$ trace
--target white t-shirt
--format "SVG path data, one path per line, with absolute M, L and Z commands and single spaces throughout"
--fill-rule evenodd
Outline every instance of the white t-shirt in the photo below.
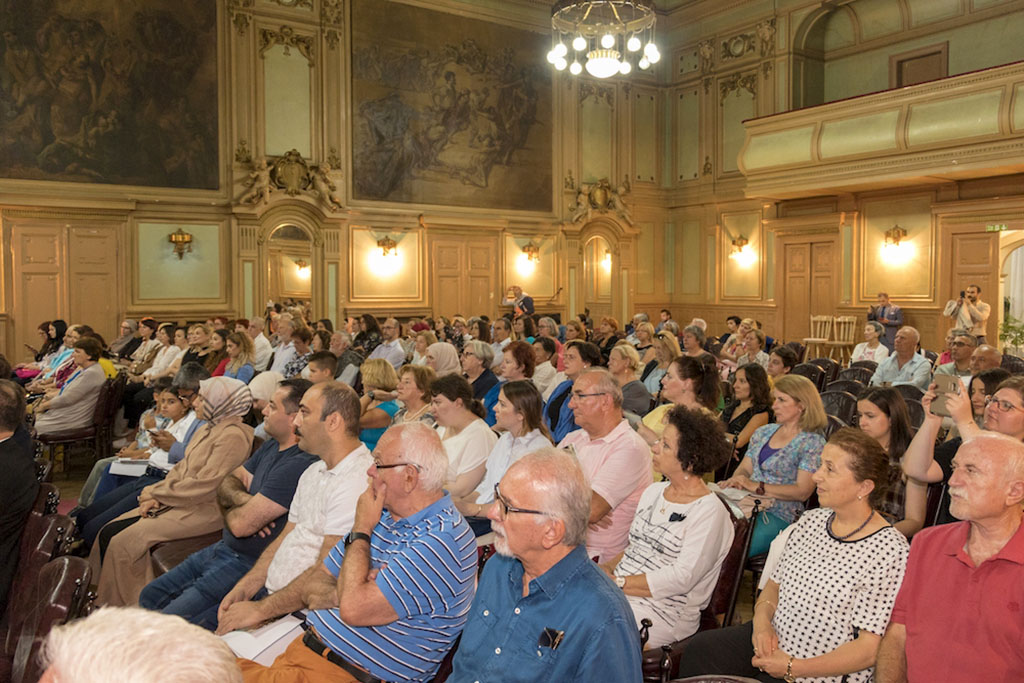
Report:
M 353 525 L 357 499 L 365 491 L 367 484 L 367 471 L 373 463 L 371 452 L 361 444 L 329 471 L 324 460 L 319 460 L 308 467 L 299 479 L 290 509 L 288 521 L 295 525 L 279 546 L 270 564 L 265 584 L 268 591 L 272 593 L 283 588 L 316 562 L 325 536 L 345 536 Z
M 194 411 L 189 411 L 182 419 L 168 427 L 167 430 L 178 442 L 183 442 L 188 431 L 196 418 Z M 150 465 L 168 472 L 174 466 L 169 461 L 169 452 L 153 446 L 149 450 L 150 454 L 149 461 Z
M 510 432 L 505 432 L 498 439 L 487 459 L 486 474 L 476 489 L 478 496 L 475 502 L 483 505 L 494 501 L 494 485 L 499 482 L 511 465 L 524 455 L 543 448 L 552 446 L 552 443 L 538 428 L 527 434 L 515 438 Z
M 484 420 L 477 418 L 463 429 L 459 434 L 445 438 L 446 428 L 438 426 L 437 430 L 442 440 L 448 459 L 448 470 L 446 482 L 451 483 L 455 482 L 459 476 L 476 468 L 486 462 L 498 438 Z

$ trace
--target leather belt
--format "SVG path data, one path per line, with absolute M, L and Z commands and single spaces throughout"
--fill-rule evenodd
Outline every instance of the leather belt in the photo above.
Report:
M 334 652 L 325 644 L 319 639 L 312 629 L 305 631 L 302 641 L 313 652 L 345 670 L 355 678 L 363 683 L 384 683 L 366 671 L 356 666 Z

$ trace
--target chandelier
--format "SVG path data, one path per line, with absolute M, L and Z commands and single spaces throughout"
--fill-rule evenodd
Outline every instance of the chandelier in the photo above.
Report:
M 559 0 L 552 6 L 552 48 L 547 55 L 547 60 L 559 71 L 569 70 L 572 75 L 579 75 L 584 69 L 595 78 L 608 78 L 617 74 L 626 75 L 632 71 L 634 59 L 638 68 L 645 70 L 660 60 L 661 55 L 654 42 L 655 8 L 653 0 Z

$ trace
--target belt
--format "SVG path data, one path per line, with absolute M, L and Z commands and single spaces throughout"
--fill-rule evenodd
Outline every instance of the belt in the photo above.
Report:
M 326 659 L 332 663 L 344 669 L 355 678 L 363 683 L 384 683 L 366 671 L 349 662 L 339 655 L 334 652 L 318 638 L 312 629 L 305 631 L 302 641 L 304 645 L 318 655 Z

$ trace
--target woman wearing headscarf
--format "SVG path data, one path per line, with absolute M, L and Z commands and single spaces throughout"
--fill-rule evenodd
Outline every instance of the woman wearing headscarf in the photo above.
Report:
M 110 352 L 120 357 L 129 357 L 138 347 L 142 341 L 141 337 L 137 336 L 138 328 L 138 322 L 132 319 L 124 319 L 120 325 L 119 330 L 120 334 L 109 346 Z
M 462 368 L 458 351 L 451 343 L 445 342 L 439 342 L 428 346 L 426 354 L 426 365 L 434 369 L 437 376 L 440 377 L 453 373 L 462 376 Z
M 182 461 L 176 464 L 163 480 L 143 489 L 139 497 L 139 507 L 108 523 L 101 531 L 91 551 L 90 560 L 94 576 L 99 576 L 98 599 L 101 605 L 135 605 L 142 588 L 154 578 L 150 550 L 158 543 L 197 536 L 217 531 L 224 526 L 217 502 L 216 491 L 223 478 L 242 464 L 250 454 L 254 430 L 242 422 L 252 403 L 250 389 L 242 382 L 234 378 L 214 377 L 200 382 L 199 392 L 193 403 L 197 418 L 207 421 L 193 435 Z

